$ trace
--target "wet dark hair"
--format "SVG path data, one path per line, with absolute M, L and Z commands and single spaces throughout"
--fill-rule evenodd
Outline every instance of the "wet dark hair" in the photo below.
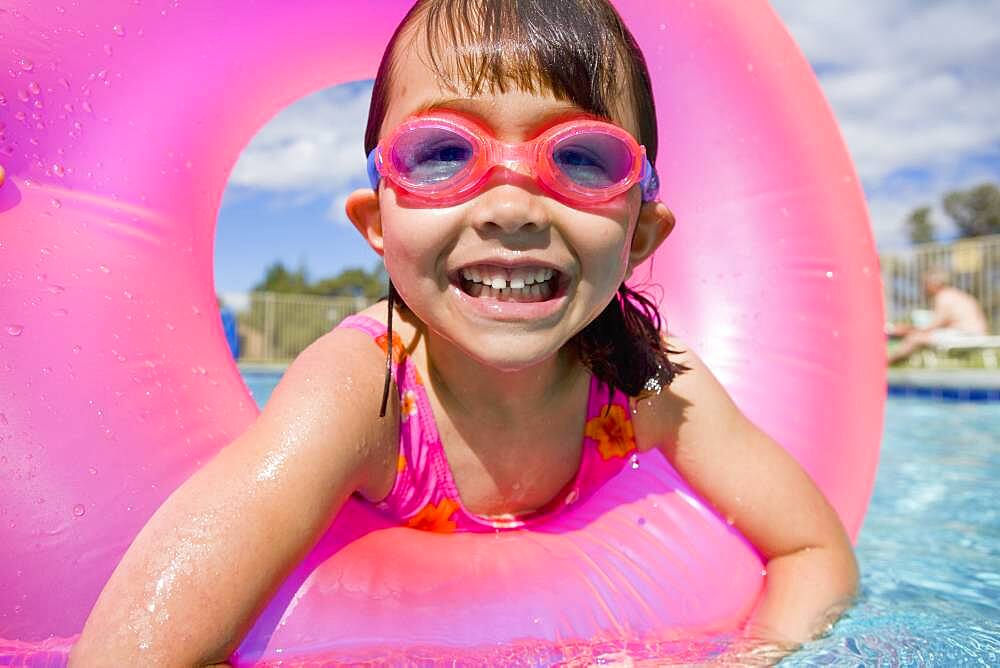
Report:
M 636 114 L 639 137 L 651 162 L 655 162 L 658 144 L 655 108 L 648 71 L 643 54 L 614 8 L 605 0 L 418 0 L 397 28 L 384 53 L 373 88 L 364 148 L 366 157 L 378 143 L 391 98 L 396 50 L 402 40 L 414 41 L 421 25 L 432 68 L 458 92 L 460 83 L 471 95 L 519 90 L 531 93 L 548 92 L 593 114 L 613 121 L 614 112 Z M 663 322 L 652 299 L 621 284 L 618 293 L 600 315 L 573 338 L 581 360 L 601 382 L 635 397 L 669 384 L 689 367 L 669 361 L 668 355 L 680 352 L 667 348 L 660 335 Z M 390 341 L 394 303 L 401 300 L 390 280 L 388 297 Z M 391 358 L 387 352 L 387 374 L 382 406 L 384 414 L 388 393 Z

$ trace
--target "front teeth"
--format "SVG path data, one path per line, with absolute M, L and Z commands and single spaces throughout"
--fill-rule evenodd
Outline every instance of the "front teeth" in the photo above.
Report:
M 511 270 L 509 278 L 505 270 L 486 268 L 471 267 L 462 270 L 463 278 L 474 283 L 480 283 L 495 290 L 504 290 L 508 289 L 523 290 L 548 281 L 554 276 L 555 271 L 550 268 L 520 268 Z M 537 294 L 533 290 L 531 294 Z

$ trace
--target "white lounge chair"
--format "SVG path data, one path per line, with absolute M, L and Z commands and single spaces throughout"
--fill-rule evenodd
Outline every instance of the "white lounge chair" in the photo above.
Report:
M 960 337 L 948 338 L 935 342 L 931 347 L 925 348 L 911 357 L 912 360 L 919 360 L 919 366 L 933 368 L 939 366 L 942 358 L 946 359 L 958 355 L 966 357 L 979 353 L 986 368 L 996 369 L 1000 364 L 1000 336 L 994 335 L 969 335 Z M 925 327 L 933 321 L 934 311 L 927 309 L 913 309 L 911 313 L 911 322 L 918 327 Z
M 992 335 L 984 335 L 980 336 L 970 336 L 952 340 L 935 345 L 932 350 L 943 355 L 948 356 L 955 352 L 971 353 L 980 352 L 982 356 L 984 366 L 993 369 L 998 368 L 998 358 L 1000 358 L 1000 336 Z

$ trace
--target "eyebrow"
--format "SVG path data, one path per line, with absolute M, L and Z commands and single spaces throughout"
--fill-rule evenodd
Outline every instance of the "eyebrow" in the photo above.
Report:
M 483 118 L 492 105 L 477 98 L 452 97 L 433 99 L 421 104 L 415 111 L 414 116 L 438 109 L 446 109 L 468 113 Z M 564 120 L 580 118 L 586 118 L 608 122 L 614 122 L 609 119 L 584 110 L 575 105 L 567 103 L 543 112 L 533 119 L 532 127 L 536 129 L 550 126 Z

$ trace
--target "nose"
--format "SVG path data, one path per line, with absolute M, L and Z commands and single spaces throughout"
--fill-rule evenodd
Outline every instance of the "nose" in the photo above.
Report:
M 484 232 L 498 232 L 507 233 L 537 231 L 548 226 L 548 216 L 543 201 L 543 195 L 529 167 L 517 160 L 511 164 L 499 164 L 492 169 L 482 190 L 476 198 L 470 213 L 471 223 L 475 228 Z

